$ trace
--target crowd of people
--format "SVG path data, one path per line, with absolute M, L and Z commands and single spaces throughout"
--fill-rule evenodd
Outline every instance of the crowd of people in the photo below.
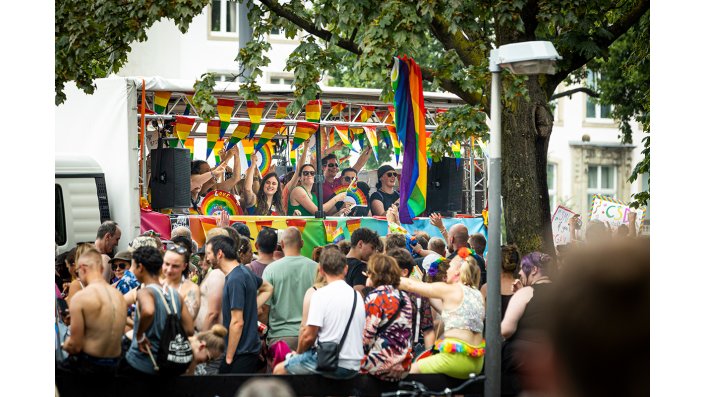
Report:
M 485 239 L 482 234 L 470 234 L 462 223 L 445 230 L 440 216 L 433 214 L 430 221 L 444 238 L 432 238 L 420 230 L 409 245 L 409 236 L 392 232 L 383 237 L 366 227 L 353 231 L 350 240 L 315 248 L 311 259 L 302 255 L 303 237 L 295 226 L 279 232 L 265 227 L 253 239 L 244 223 L 211 228 L 201 248 L 191 238 L 189 228 L 177 227 L 167 241 L 151 231 L 135 238 L 126 251 L 113 253 L 122 235 L 118 224 L 109 220 L 99 227 L 95 242 L 84 243 L 56 257 L 57 327 L 64 324 L 65 332 L 57 332 L 57 369 L 87 374 L 123 373 L 134 377 L 160 374 L 156 361 L 169 317 L 175 314 L 193 351 L 185 375 L 206 375 L 234 373 L 315 374 L 344 380 L 364 373 L 389 381 L 398 381 L 411 373 L 443 374 L 460 379 L 483 372 L 486 294 Z M 501 281 L 502 395 L 517 395 L 523 390 L 552 390 L 588 386 L 597 391 L 581 371 L 588 369 L 586 362 L 604 365 L 594 354 L 612 354 L 608 349 L 639 349 L 638 343 L 647 343 L 638 327 L 648 321 L 648 277 L 648 241 L 590 223 L 586 229 L 586 240 L 561 249 L 557 258 L 542 252 L 520 253 L 516 244 L 501 247 Z M 634 395 L 640 384 L 620 379 L 625 395 Z M 397 219 L 394 205 L 386 214 L 391 224 Z M 624 358 L 636 367 L 629 372 L 638 375 L 641 363 Z M 600 329 L 606 325 L 623 327 L 627 330 Z M 540 360 L 548 354 L 555 360 Z M 573 340 L 587 346 L 573 346 Z

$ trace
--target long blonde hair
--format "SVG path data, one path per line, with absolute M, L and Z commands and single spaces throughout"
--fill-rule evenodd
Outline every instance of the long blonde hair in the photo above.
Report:
M 468 249 L 463 247 L 458 251 L 458 255 L 463 259 L 461 262 L 459 271 L 460 275 L 460 279 L 463 284 L 478 289 L 481 277 L 479 267 L 476 261 L 473 257 Z
M 222 324 L 214 324 L 210 330 L 201 332 L 195 335 L 197 340 L 204 342 L 212 358 L 217 358 L 221 356 L 225 350 L 225 338 L 227 334 L 227 330 Z

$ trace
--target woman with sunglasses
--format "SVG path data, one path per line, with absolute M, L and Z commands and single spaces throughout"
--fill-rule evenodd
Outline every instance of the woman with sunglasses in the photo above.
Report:
M 388 165 L 384 165 L 377 170 L 378 181 L 376 185 L 377 189 L 370 197 L 370 203 L 373 216 L 386 216 L 387 210 L 399 200 L 399 193 L 394 188 L 398 175 L 392 166 Z
M 253 160 L 251 165 L 248 169 L 246 175 L 246 180 L 244 188 L 244 209 L 251 215 L 270 215 L 275 216 L 284 214 L 282 203 L 282 196 L 281 185 L 277 175 L 275 172 L 268 173 L 263 177 L 256 195 L 255 196 L 253 185 L 254 177 L 255 173 L 259 173 L 256 162 Z
M 185 276 L 188 272 L 190 260 L 190 250 L 182 246 L 173 243 L 168 245 L 163 257 L 162 276 L 160 280 L 164 286 L 168 286 L 176 290 L 183 300 L 184 304 L 192 318 L 195 318 L 200 306 L 200 292 L 199 287 Z
M 314 177 L 316 172 L 314 166 L 310 164 L 306 164 L 302 166 L 300 173 L 301 184 L 292 190 L 289 198 L 288 215 L 313 216 L 318 209 L 318 199 L 316 195 L 312 194 L 312 190 L 314 182 Z M 327 213 L 335 207 L 336 203 L 344 201 L 346 194 L 345 192 L 341 192 L 323 204 L 323 211 Z M 350 206 L 343 206 L 336 215 L 343 214 L 347 214 L 350 210 Z

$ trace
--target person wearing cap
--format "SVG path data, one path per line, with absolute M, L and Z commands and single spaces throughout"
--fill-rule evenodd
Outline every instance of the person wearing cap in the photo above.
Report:
M 120 251 L 109 261 L 111 268 L 116 277 L 113 281 L 113 285 L 124 295 L 134 288 L 138 287 L 140 284 L 135 275 L 130 271 L 131 267 L 132 255 L 131 251 Z
M 388 165 L 382 165 L 377 172 L 378 181 L 376 185 L 377 189 L 370 197 L 370 203 L 373 216 L 386 216 L 386 212 L 392 205 L 397 204 L 400 196 L 398 191 L 394 190 L 398 174 L 392 166 Z
M 336 195 L 335 189 L 342 184 L 342 177 L 336 177 L 340 169 L 340 164 L 335 154 L 331 153 L 322 158 L 321 162 L 323 169 L 324 182 L 322 186 L 323 198 L 323 202 L 327 202 Z M 372 154 L 372 149 L 369 145 L 363 149 L 356 163 L 352 167 L 357 173 L 361 170 Z

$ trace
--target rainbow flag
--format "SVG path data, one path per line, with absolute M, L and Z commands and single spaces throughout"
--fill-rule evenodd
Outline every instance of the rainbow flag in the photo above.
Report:
M 385 123 L 389 122 L 390 123 L 394 123 L 395 121 L 395 110 L 393 105 L 388 105 L 387 110 L 388 108 L 388 114 L 385 118 Z M 388 118 L 389 120 L 390 121 L 386 121 Z
M 379 147 L 378 140 L 375 127 L 368 126 L 364 126 L 363 128 L 372 147 L 372 150 L 376 160 L 378 161 L 378 155 Z
M 274 118 L 277 119 L 282 119 L 288 117 L 287 106 L 291 103 L 287 101 L 279 101 L 281 102 L 276 102 L 277 106 L 277 108 L 276 113 Z
M 154 93 L 154 112 L 158 114 L 164 114 L 171 96 L 171 92 L 158 91 Z
M 221 162 L 220 155 L 219 157 L 219 152 L 224 148 L 225 140 L 223 139 L 218 139 L 213 150 L 215 156 L 215 160 L 216 164 L 220 164 Z
M 336 243 L 344 239 L 344 236 L 342 228 L 338 226 L 338 221 L 334 220 L 323 220 L 324 225 L 326 234 L 326 243 Z
M 272 142 L 270 141 L 265 144 L 261 145 L 260 149 L 255 148 L 255 155 L 259 155 L 258 157 L 262 160 L 257 162 L 259 163 L 258 167 L 261 175 L 264 176 L 271 166 L 272 162 Z M 259 145 L 259 142 L 256 144 Z
M 322 101 L 320 100 L 312 100 L 308 102 L 305 108 L 306 119 L 308 122 L 317 123 L 319 122 L 321 117 Z
M 243 147 L 243 151 L 245 155 L 248 168 L 251 164 L 251 157 L 254 151 L 254 141 L 249 139 L 242 139 L 241 143 Z
M 399 164 L 399 157 L 401 153 L 401 146 L 400 144 L 398 135 L 395 127 L 390 125 L 391 126 L 387 126 L 387 130 L 389 134 L 393 146 L 397 165 Z
M 246 106 L 251 125 L 249 135 L 249 139 L 253 138 L 260 124 L 265 104 L 264 102 L 255 103 L 254 101 L 247 101 Z
M 336 116 L 340 114 L 347 106 L 347 103 L 343 102 L 339 102 L 331 101 L 331 116 Z
M 394 65 L 391 72 L 391 78 L 394 91 L 395 123 L 400 141 L 404 148 L 404 160 L 400 185 L 400 203 L 399 216 L 402 223 L 409 224 L 413 222 L 413 218 L 422 213 L 426 207 L 427 171 L 426 151 L 425 110 L 421 72 L 419 67 L 413 59 L 405 56 L 402 58 L 394 57 Z
M 375 115 L 375 106 L 367 105 L 362 105 L 360 114 L 359 118 L 361 122 L 365 122 L 373 115 Z
M 262 231 L 262 228 L 267 227 L 272 228 L 272 226 L 273 220 L 258 220 L 256 221 L 255 222 L 258 233 Z
M 234 146 L 248 135 L 251 127 L 251 123 L 243 121 L 239 123 L 231 135 L 226 146 L 226 150 L 230 150 Z
M 302 143 L 311 137 L 317 130 L 319 125 L 317 123 L 305 122 L 297 122 L 296 128 L 293 141 L 293 145 L 292 149 L 294 150 L 299 147 Z
M 191 107 L 191 103 L 193 103 L 193 95 L 185 95 L 185 102 L 186 104 L 183 115 L 186 116 L 190 114 Z
M 184 147 L 190 150 L 190 157 L 191 161 L 193 161 L 194 155 L 194 138 L 189 138 L 185 140 Z
M 215 147 L 216 143 L 219 139 L 219 132 L 221 123 L 219 120 L 213 119 L 208 122 L 207 127 L 207 149 L 206 160 L 208 159 Z
M 355 139 L 356 139 L 360 147 L 360 150 L 362 150 L 364 146 L 364 139 L 365 133 L 363 129 L 364 128 L 356 127 L 350 127 L 349 129 L 354 138 Z
M 268 142 L 280 131 L 284 124 L 283 122 L 269 122 L 265 124 L 265 125 L 258 141 L 254 149 L 256 152 L 262 146 Z
M 390 135 L 389 136 L 389 131 L 385 129 L 382 129 L 378 134 L 378 138 L 381 137 L 385 143 L 386 147 L 389 148 L 393 148 Z
M 297 162 L 296 154 L 296 150 L 292 148 L 293 146 L 293 142 L 291 139 L 289 142 L 289 153 L 291 165 L 294 167 L 296 166 L 296 160 Z
M 329 148 L 334 146 L 335 144 L 335 134 L 336 134 L 333 130 L 335 129 L 331 128 L 330 128 L 327 135 L 328 135 L 328 146 Z
M 234 107 L 235 101 L 231 99 L 219 98 L 217 101 L 217 110 L 219 115 L 220 123 L 219 139 L 223 139 L 226 131 L 230 123 L 231 118 Z
M 286 223 L 288 227 L 296 227 L 300 232 L 303 236 L 303 234 L 307 221 L 304 219 L 286 219 Z
M 180 116 L 175 116 L 176 122 L 174 128 L 181 144 L 184 145 L 185 140 L 189 137 L 191 129 L 196 119 L 192 117 Z
M 368 202 L 367 198 L 363 192 L 357 186 L 357 181 L 355 181 L 347 187 L 343 185 L 339 185 L 334 191 L 335 194 L 346 193 L 346 197 L 350 197 L 351 200 L 345 200 L 348 201 L 354 201 L 356 206 L 368 206 Z
M 361 219 L 359 218 L 355 218 L 357 219 L 350 219 L 346 220 L 348 231 L 350 232 L 351 236 L 353 232 L 359 228 L 361 224 Z
M 456 160 L 456 168 L 460 166 L 460 162 L 462 157 L 461 151 L 461 147 L 460 143 L 456 141 L 452 144 L 451 148 L 453 153 Z
M 337 133 L 342 142 L 348 147 L 352 147 L 350 140 L 348 139 L 349 131 L 348 126 L 346 125 L 334 125 L 334 129 Z

